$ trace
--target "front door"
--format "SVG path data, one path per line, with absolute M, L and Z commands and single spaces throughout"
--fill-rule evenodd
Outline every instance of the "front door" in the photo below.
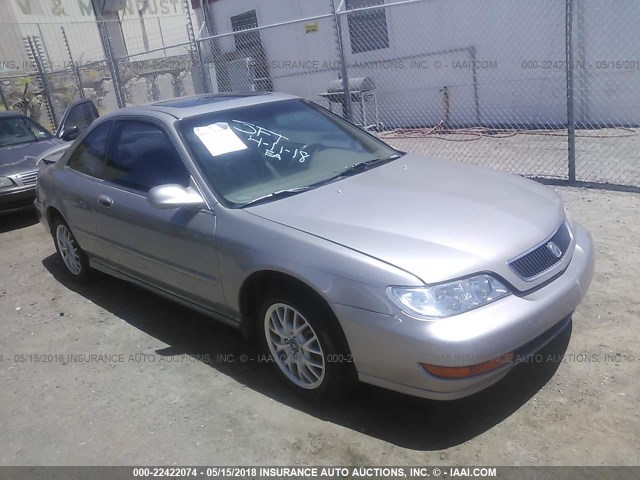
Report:
M 68 143 L 74 149 L 65 167 L 66 172 L 65 187 L 58 194 L 63 207 L 65 217 L 80 246 L 91 256 L 99 253 L 101 246 L 97 239 L 97 225 L 95 217 L 94 206 L 95 193 L 103 181 L 105 170 L 105 157 L 113 122 L 105 122 L 94 129 L 77 145 Z
M 70 141 L 75 139 L 91 125 L 93 121 L 100 116 L 93 101 L 89 99 L 77 101 L 71 104 L 65 111 L 55 134 L 58 137 L 66 141 Z
M 219 278 L 215 236 L 216 218 L 213 212 L 207 209 L 195 210 L 182 208 L 170 209 L 156 209 L 147 201 L 147 192 L 153 187 L 165 184 L 189 185 L 191 176 L 170 139 L 161 126 L 146 120 L 116 122 L 107 156 L 105 180 L 95 191 L 96 220 L 103 261 L 109 265 L 140 280 L 211 309 L 221 311 L 224 300 Z

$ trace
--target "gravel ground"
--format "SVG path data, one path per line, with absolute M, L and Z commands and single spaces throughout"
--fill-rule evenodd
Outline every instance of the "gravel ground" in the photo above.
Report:
M 0 218 L 0 315 L 3 333 L 0 338 L 0 465 L 252 464 L 525 465 L 640 465 L 640 324 L 640 288 L 639 195 L 606 191 L 558 188 L 576 220 L 592 230 L 597 246 L 597 273 L 587 298 L 574 315 L 572 332 L 549 345 L 543 353 L 561 361 L 533 362 L 519 366 L 499 384 L 470 398 L 448 403 L 417 399 L 363 385 L 343 404 L 329 408 L 303 403 L 281 386 L 266 365 L 241 359 L 254 354 L 238 333 L 121 281 L 102 276 L 90 287 L 78 287 L 64 280 L 51 241 L 30 211 Z

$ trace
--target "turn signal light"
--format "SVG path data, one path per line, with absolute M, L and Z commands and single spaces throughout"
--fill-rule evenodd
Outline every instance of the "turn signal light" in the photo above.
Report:
M 421 364 L 425 371 L 435 376 L 450 379 L 455 379 L 466 378 L 482 374 L 496 369 L 502 366 L 513 363 L 513 353 L 511 352 L 485 362 L 471 366 L 455 367 L 446 367 L 427 364 Z

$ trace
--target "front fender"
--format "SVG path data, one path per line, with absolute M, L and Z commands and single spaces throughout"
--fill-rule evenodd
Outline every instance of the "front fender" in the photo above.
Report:
M 403 285 L 418 286 L 423 284 L 416 276 L 394 266 L 346 247 L 293 228 L 253 215 L 245 210 L 225 210 L 218 212 L 216 236 L 221 274 L 227 305 L 239 318 L 240 312 L 239 293 L 243 283 L 250 275 L 260 271 L 274 271 L 291 276 L 311 287 L 330 304 L 346 305 L 385 314 L 392 314 L 395 308 L 387 299 L 385 291 L 388 285 Z

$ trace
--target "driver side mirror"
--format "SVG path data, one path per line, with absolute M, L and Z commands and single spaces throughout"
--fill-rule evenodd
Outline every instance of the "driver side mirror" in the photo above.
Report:
M 38 156 L 36 161 L 36 165 L 40 165 L 40 163 L 49 164 L 56 163 L 65 153 L 71 146 L 71 143 L 65 143 L 51 148 L 43 152 Z
M 68 127 L 64 129 L 61 135 L 61 138 L 66 141 L 71 141 L 76 139 L 80 134 L 81 133 L 79 127 L 75 125 Z
M 180 185 L 174 184 L 166 184 L 152 188 L 148 193 L 148 201 L 154 208 L 163 209 L 174 209 L 181 208 L 200 209 L 206 207 L 206 203 L 198 191 L 192 185 L 186 188 Z

